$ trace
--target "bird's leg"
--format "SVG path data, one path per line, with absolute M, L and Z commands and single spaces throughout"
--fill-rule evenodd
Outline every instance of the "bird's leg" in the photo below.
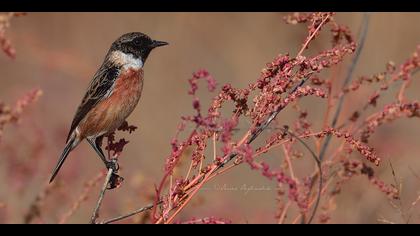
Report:
M 104 153 L 103 152 L 101 147 L 100 146 L 101 141 L 103 136 L 98 136 L 100 137 L 92 138 L 87 138 L 87 139 L 89 143 L 94 149 L 104 163 L 107 169 L 113 168 L 114 172 L 118 171 L 119 167 L 116 160 L 107 160 Z
M 112 174 L 107 184 L 107 189 L 113 189 L 118 187 L 124 179 L 125 178 L 123 178 L 117 174 L 119 167 L 119 166 L 116 159 L 107 160 L 102 150 L 101 145 L 102 140 L 103 136 L 98 136 L 100 137 L 92 138 L 87 138 L 88 142 L 92 146 L 99 156 L 104 163 L 107 169 L 113 169 Z

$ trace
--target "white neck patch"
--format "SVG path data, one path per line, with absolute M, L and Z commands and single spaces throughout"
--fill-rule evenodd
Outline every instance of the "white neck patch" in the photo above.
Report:
M 113 51 L 111 55 L 110 56 L 110 61 L 111 59 L 114 63 L 123 67 L 123 69 L 131 69 L 129 68 L 136 70 L 140 69 L 143 67 L 143 63 L 141 59 L 140 58 L 136 58 L 130 53 L 125 53 L 121 51 L 117 50 L 118 51 Z

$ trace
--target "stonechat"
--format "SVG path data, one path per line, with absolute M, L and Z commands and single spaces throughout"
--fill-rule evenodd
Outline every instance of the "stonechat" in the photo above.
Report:
M 96 152 L 104 163 L 107 168 L 111 168 L 114 163 L 106 158 L 101 148 L 101 141 L 103 136 L 112 132 L 121 126 L 121 125 L 132 112 L 138 104 L 142 92 L 144 76 L 143 66 L 150 53 L 154 48 L 167 45 L 167 42 L 153 40 L 148 36 L 139 32 L 131 32 L 123 35 L 113 42 L 102 64 L 91 81 L 86 93 L 77 109 L 67 138 L 66 145 L 54 170 L 51 177 L 50 182 L 53 181 L 68 155 L 82 140 L 86 139 Z

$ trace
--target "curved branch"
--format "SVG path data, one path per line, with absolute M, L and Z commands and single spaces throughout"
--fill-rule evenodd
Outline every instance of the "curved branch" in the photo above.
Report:
M 150 210 L 154 207 L 154 203 L 150 204 L 127 214 L 116 217 L 106 220 L 99 222 L 102 224 L 107 224 L 111 223 L 128 218 L 137 214 L 139 214 L 145 211 Z M 159 204 L 163 203 L 161 202 L 163 201 L 159 202 L 157 203 Z
M 311 154 L 311 155 L 316 163 L 318 170 L 320 178 L 319 179 L 318 189 L 316 201 L 311 215 L 307 223 L 310 225 L 315 215 L 318 208 L 321 196 L 323 183 L 322 175 L 323 177 L 322 170 L 321 162 L 320 160 L 311 148 L 299 137 L 293 133 L 288 130 L 289 129 L 284 128 L 284 131 L 290 135 L 291 136 L 297 139 Z

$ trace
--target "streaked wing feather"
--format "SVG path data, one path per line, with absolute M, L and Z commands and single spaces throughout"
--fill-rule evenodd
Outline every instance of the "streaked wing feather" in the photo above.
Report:
M 104 63 L 95 74 L 81 103 L 77 109 L 76 113 L 73 119 L 72 123 L 66 142 L 68 141 L 72 133 L 83 119 L 89 111 L 99 103 L 103 99 L 104 99 L 109 92 L 118 76 L 119 68 L 116 66 L 108 63 Z

